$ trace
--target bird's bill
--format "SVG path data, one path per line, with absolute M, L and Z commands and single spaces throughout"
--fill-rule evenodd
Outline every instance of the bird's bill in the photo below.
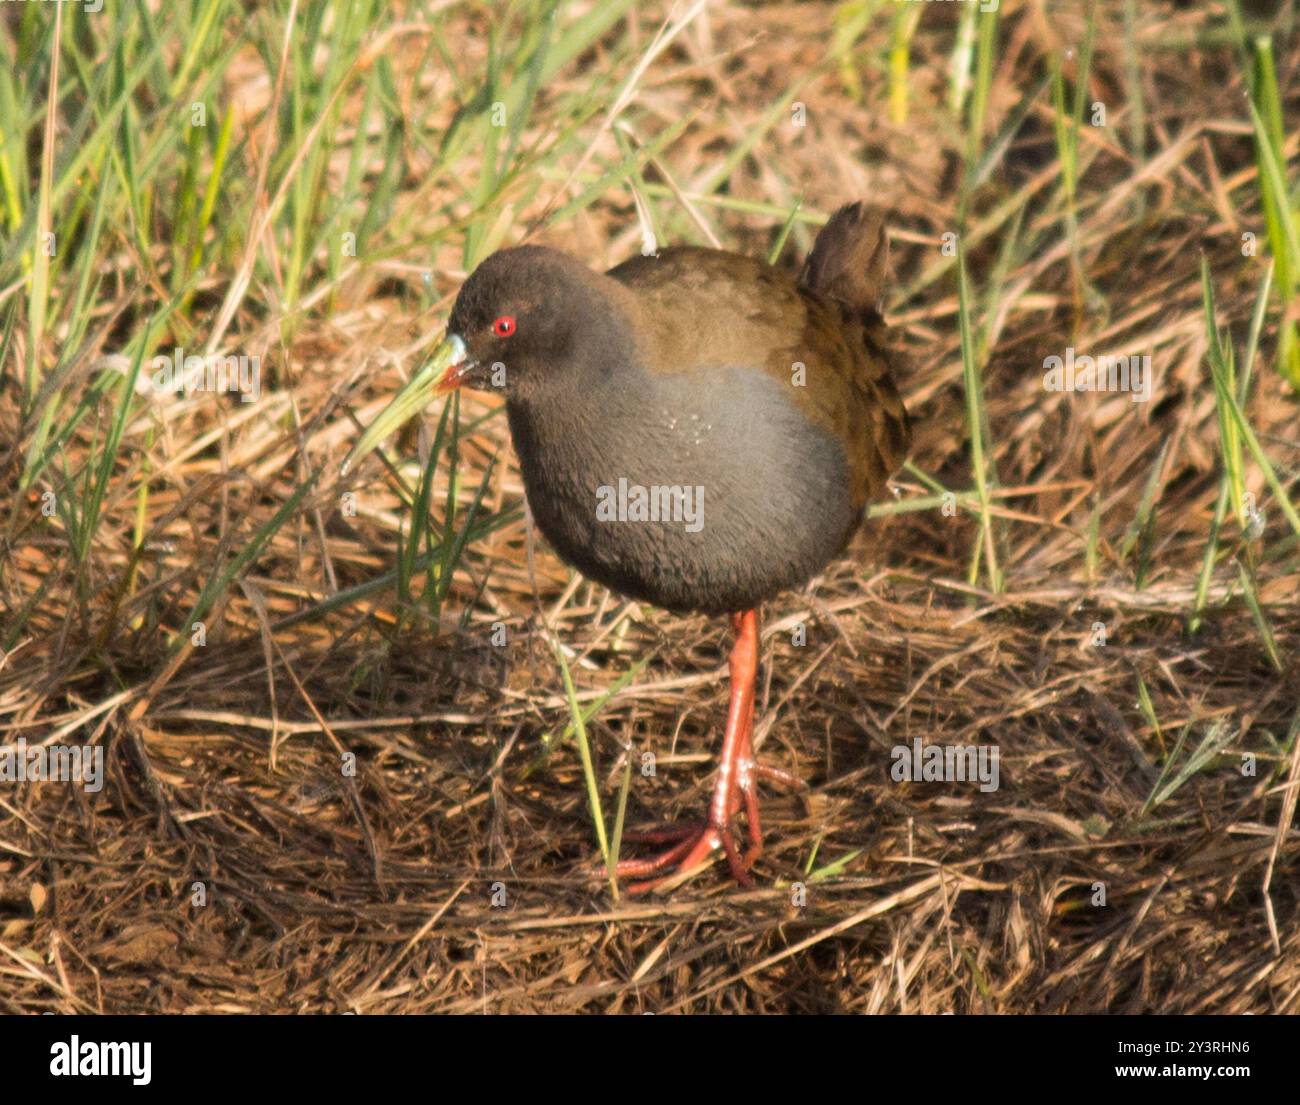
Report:
M 463 382 L 467 353 L 465 342 L 458 334 L 447 334 L 439 343 L 423 366 L 399 391 L 361 435 L 341 466 L 344 474 L 354 467 L 386 437 L 425 409 L 437 394 L 453 390 Z

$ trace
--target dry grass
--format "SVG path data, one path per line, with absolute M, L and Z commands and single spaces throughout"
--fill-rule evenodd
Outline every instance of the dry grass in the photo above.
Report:
M 978 516 L 889 507 L 807 594 L 786 594 L 767 608 L 757 730 L 765 759 L 806 779 L 807 793 L 768 796 L 758 889 L 738 890 L 718 865 L 667 895 L 614 900 L 597 873 L 581 768 L 571 742 L 538 752 L 570 719 L 551 644 L 563 642 L 584 703 L 647 664 L 589 723 L 607 811 L 618 793 L 626 752 L 656 754 L 656 777 L 633 775 L 628 824 L 688 814 L 704 800 L 725 708 L 725 625 L 637 607 L 575 578 L 540 544 L 530 573 L 519 474 L 499 415 L 460 440 L 462 508 L 495 456 L 486 503 L 508 523 L 467 548 L 439 620 L 399 612 L 391 587 L 333 606 L 328 597 L 388 571 L 404 507 L 378 464 L 360 473 L 356 518 L 341 512 L 337 460 L 426 344 L 460 281 L 458 242 L 360 269 L 284 338 L 273 293 L 255 283 L 230 321 L 241 351 L 262 355 L 275 381 L 257 405 L 196 396 L 142 414 L 127 426 L 128 452 L 151 457 L 145 553 L 127 592 L 137 485 L 115 479 L 84 575 L 61 563 L 57 528 L 21 525 L 3 541 L 3 617 L 30 614 L 0 667 L 0 729 L 8 739 L 97 742 L 107 749 L 108 781 L 99 795 L 52 784 L 0 789 L 0 1007 L 6 1011 L 1295 1012 L 1300 1009 L 1300 912 L 1294 803 L 1300 772 L 1300 557 L 1279 509 L 1253 541 L 1226 520 L 1202 627 L 1187 633 L 1223 463 L 1199 284 L 1200 252 L 1209 257 L 1220 319 L 1243 344 L 1264 260 L 1240 255 L 1240 231 L 1259 228 L 1254 160 L 1232 45 L 1188 44 L 1223 21 L 1176 4 L 1138 5 L 1148 149 L 1138 164 L 1124 144 L 1128 81 L 1121 52 L 1098 49 L 1088 97 L 1110 104 L 1110 126 L 1082 131 L 1077 243 L 1090 292 L 1074 279 L 1063 213 L 1046 200 L 1059 178 L 1049 96 L 1041 97 L 976 194 L 965 251 L 989 352 L 983 371 L 1004 589 L 969 582 Z M 818 210 L 864 195 L 889 209 L 896 280 L 891 312 L 914 356 L 903 390 L 918 423 L 915 469 L 964 494 L 972 484 L 952 266 L 931 280 L 943 233 L 957 228 L 963 142 L 943 102 L 955 15 L 929 5 L 913 44 L 908 122 L 890 123 L 882 83 L 892 15 L 871 22 L 850 57 L 866 99 L 857 102 L 834 65 L 799 89 L 808 126 L 772 125 L 727 179 L 728 199 Z M 713 4 L 646 68 L 629 114 L 640 140 L 688 114 L 693 120 L 660 160 L 691 197 L 794 78 L 826 57 L 834 6 Z M 1081 33 L 1083 6 L 1005 3 L 987 132 L 995 135 L 1062 43 Z M 1044 392 L 1042 358 L 1066 349 L 1151 353 L 1154 399 Z M 890 781 L 890 748 L 914 741 L 998 745 L 1001 789 Z M 1295 498 L 1297 395 L 1272 367 L 1276 319 L 1270 313 L 1246 414 Z M 607 266 L 640 245 L 631 192 L 618 187 L 541 236 Z M 326 473 L 208 618 L 206 646 L 167 650 L 206 582 L 318 470 Z M 699 200 L 696 210 L 727 247 L 765 254 L 781 220 Z M 1184 728 L 1180 762 L 1212 731 L 1223 750 L 1158 805 L 1148 802 Z M 403 90 L 456 104 L 447 78 L 408 71 L 419 51 L 392 48 Z M 541 216 L 578 163 L 572 158 L 509 220 L 508 240 Z M 1250 563 L 1283 670 L 1273 665 L 1238 581 L 1237 558 Z M 1295 36 L 1276 44 L 1287 117 L 1300 118 Z M 646 50 L 662 14 L 651 4 L 607 37 Z M 585 86 L 604 45 L 545 88 L 547 105 Z M 272 91 L 258 60 L 242 57 L 228 78 L 250 100 Z M 1123 552 L 1162 448 L 1151 521 Z M 13 388 L 0 394 L 0 441 L 21 439 Z M 469 69 L 484 57 L 472 14 L 455 23 Z M 1123 4 L 1101 4 L 1099 42 L 1118 42 Z M 1022 197 L 1024 252 L 997 266 Z M 104 260 L 125 301 L 132 297 L 129 253 Z M 586 125 L 602 160 L 619 150 L 599 113 Z M 0 478 L 15 497 L 22 456 L 0 448 Z M 896 481 L 900 503 L 932 492 L 906 473 Z M 432 262 L 436 297 L 415 307 L 420 272 Z M 199 300 L 210 326 L 228 271 Z M 800 224 L 781 263 L 793 266 L 812 229 Z M 1265 504 L 1270 493 L 1251 464 L 1246 485 Z M 88 359 L 116 349 L 104 332 Z M 815 882 L 805 872 L 847 860 Z

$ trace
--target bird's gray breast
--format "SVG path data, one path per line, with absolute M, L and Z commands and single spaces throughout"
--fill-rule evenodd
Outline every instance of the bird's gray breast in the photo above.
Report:
M 850 471 L 839 440 L 804 416 L 777 380 L 756 370 L 734 369 L 710 372 L 708 377 L 621 372 L 576 393 L 508 401 L 508 415 L 533 517 L 559 554 L 589 577 L 627 595 L 675 610 L 735 611 L 747 609 L 782 590 L 802 584 L 839 553 L 857 520 L 850 502 Z

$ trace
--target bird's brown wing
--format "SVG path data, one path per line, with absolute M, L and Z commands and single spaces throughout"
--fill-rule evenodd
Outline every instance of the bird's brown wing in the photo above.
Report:
M 701 372 L 745 366 L 759 368 L 791 389 L 792 402 L 811 420 L 843 441 L 852 473 L 851 501 L 858 510 L 879 493 L 906 455 L 910 439 L 906 412 L 892 380 L 896 356 L 885 341 L 886 327 L 873 308 L 865 312 L 828 293 L 827 289 L 846 297 L 866 287 L 865 279 L 854 284 L 851 267 L 863 262 L 858 238 L 837 232 L 827 239 L 833 220 L 817 239 L 836 247 L 811 254 L 800 284 L 775 268 L 743 255 L 694 247 L 672 247 L 654 256 L 634 257 L 607 273 L 634 293 L 640 333 L 648 335 L 647 366 L 657 372 Z M 816 261 L 814 284 L 807 273 Z

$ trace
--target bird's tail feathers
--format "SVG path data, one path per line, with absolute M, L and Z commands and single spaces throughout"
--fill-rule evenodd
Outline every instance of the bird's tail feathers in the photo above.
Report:
M 878 313 L 888 267 L 888 241 L 884 231 L 884 220 L 880 212 L 868 210 L 862 202 L 842 206 L 821 230 L 807 259 L 800 277 L 800 283 L 841 303 L 857 314 L 868 316 Z

